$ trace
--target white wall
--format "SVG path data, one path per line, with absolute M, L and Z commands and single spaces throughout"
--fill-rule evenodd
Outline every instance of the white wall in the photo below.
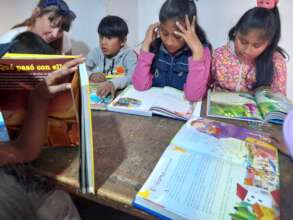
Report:
M 143 40 L 147 27 L 152 23 L 158 20 L 158 12 L 164 0 L 72 0 L 67 0 L 68 4 L 77 13 L 77 18 L 69 34 L 73 40 L 73 51 L 75 54 L 86 53 L 91 49 L 97 46 L 98 42 L 97 31 L 97 26 L 102 17 L 109 14 L 121 16 L 128 24 L 130 31 L 128 38 L 128 44 L 133 47 L 137 47 Z M 197 2 L 199 22 L 206 32 L 214 48 L 221 46 L 227 41 L 227 34 L 229 30 L 236 22 L 241 15 L 248 9 L 255 5 L 256 0 L 202 0 Z M 281 0 L 278 7 L 280 11 L 282 23 L 282 37 L 280 45 L 288 52 L 291 58 L 287 64 L 288 70 L 288 96 L 293 100 L 293 42 L 292 44 L 293 27 L 292 23 L 293 17 L 293 0 Z M 20 22 L 29 16 L 34 6 L 37 4 L 38 0 L 11 0 L 7 1 L 1 0 L 1 9 L 0 18 L 1 22 L 0 29 L 0 34 L 5 32 L 14 25 Z
M 134 47 L 137 41 L 138 37 L 138 24 L 137 19 L 139 14 L 137 9 L 138 7 L 138 1 L 136 0 L 120 0 L 122 1 L 116 0 L 107 0 L 106 9 L 108 15 L 117 15 L 123 18 L 126 22 L 128 24 L 129 32 L 127 39 L 128 43 L 131 47 Z
M 106 4 L 107 0 L 76 0 L 72 1 L 67 1 L 71 9 L 76 13 L 77 17 L 73 24 L 72 28 L 70 31 L 70 35 L 73 41 L 73 54 L 86 54 L 92 49 L 98 46 L 98 40 L 97 27 L 101 19 L 107 14 L 106 9 Z

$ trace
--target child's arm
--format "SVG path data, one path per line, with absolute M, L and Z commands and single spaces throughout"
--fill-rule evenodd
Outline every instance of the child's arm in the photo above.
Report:
M 137 63 L 137 57 L 136 53 L 132 50 L 129 50 L 129 51 L 125 57 L 124 58 L 123 62 L 123 66 L 125 69 L 125 76 L 111 79 L 110 81 L 112 82 L 115 88 L 115 90 L 120 89 L 122 89 L 129 85 L 131 82 L 131 78 L 133 74 L 135 67 Z
M 103 65 L 100 63 L 101 57 L 101 52 L 99 48 L 94 48 L 94 49 L 90 51 L 86 58 L 86 66 L 88 73 L 88 77 L 91 82 L 97 83 L 106 81 L 106 73 L 97 73 L 96 71 L 96 67 L 100 66 L 98 65 Z
M 184 91 L 186 99 L 190 101 L 197 101 L 201 99 L 205 94 L 207 90 L 208 83 L 210 74 L 211 60 L 211 55 L 210 51 L 208 47 L 207 47 L 205 48 L 204 49 L 203 56 L 201 60 L 194 60 L 193 57 L 189 57 L 188 62 L 189 71 L 188 73 L 186 82 L 184 86 Z
M 43 81 L 38 84 L 32 92 L 30 98 L 29 103 L 29 107 L 27 115 L 20 134 L 16 140 L 11 142 L 3 143 L 0 142 L 0 165 L 26 162 L 34 160 L 39 154 L 47 133 L 48 105 L 51 97 L 60 92 L 66 90 L 70 88 L 70 83 L 64 83 L 60 84 L 60 80 L 65 77 L 77 70 L 77 64 L 84 62 L 84 58 L 78 58 L 64 64 L 61 69 L 51 74 Z
M 149 89 L 152 85 L 153 75 L 150 71 L 153 59 L 155 58 L 154 54 L 149 52 L 151 43 L 156 39 L 158 32 L 159 23 L 155 23 L 150 25 L 146 33 L 144 41 L 142 47 L 141 52 L 138 58 L 138 62 L 135 68 L 132 78 L 132 82 L 136 90 L 145 90 Z
M 286 88 L 287 74 L 287 70 L 286 63 L 284 58 L 279 52 L 275 52 L 273 56 L 274 70 L 275 72 L 271 86 L 272 91 L 275 92 L 279 92 L 286 96 Z
M 192 57 L 189 57 L 188 62 L 189 70 L 184 88 L 185 98 L 190 101 L 197 101 L 201 99 L 205 95 L 207 88 L 210 73 L 211 59 L 211 55 L 209 49 L 204 47 L 196 33 L 196 19 L 194 16 L 191 24 L 188 17 L 186 14 L 185 19 L 185 26 L 177 21 L 176 24 L 180 31 L 175 31 L 175 34 L 183 38 L 186 43 L 192 52 Z
M 152 63 L 155 56 L 154 54 L 149 52 L 141 51 L 141 52 L 138 57 L 138 61 L 133 74 L 132 78 L 132 82 L 136 90 L 146 90 L 152 87 L 153 73 L 152 75 L 150 71 Z

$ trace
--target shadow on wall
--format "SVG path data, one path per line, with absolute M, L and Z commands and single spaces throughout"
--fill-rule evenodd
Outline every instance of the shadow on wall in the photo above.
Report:
M 90 49 L 86 43 L 81 41 L 76 41 L 78 40 L 71 39 L 72 43 L 72 53 L 73 55 L 77 55 L 81 54 L 86 55 L 89 53 Z

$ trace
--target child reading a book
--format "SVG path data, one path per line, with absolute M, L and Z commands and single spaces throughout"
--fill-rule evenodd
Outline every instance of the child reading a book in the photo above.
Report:
M 137 55 L 133 50 L 126 46 L 127 37 L 128 31 L 128 27 L 125 21 L 121 18 L 117 16 L 105 16 L 101 21 L 98 27 L 99 41 L 100 46 L 92 50 L 88 55 L 86 61 L 86 65 L 89 72 L 89 78 L 90 82 L 97 83 L 97 87 L 96 92 L 99 97 L 104 97 L 111 93 L 113 97 L 116 90 L 125 88 L 131 81 L 131 77 L 133 73 L 137 60 Z
M 285 59 L 285 51 L 278 46 L 281 34 L 281 29 L 280 18 L 277 5 L 278 0 L 258 0 L 258 6 L 249 10 L 242 16 L 234 27 L 229 31 L 229 40 L 228 44 L 216 49 L 213 57 L 212 68 L 213 83 L 216 88 L 232 91 L 241 92 L 247 92 L 252 91 L 262 86 L 270 87 L 273 92 L 279 92 L 286 95 L 286 83 L 287 73 Z
M 39 35 L 57 51 L 57 53 L 64 54 L 71 54 L 71 42 L 68 36 L 65 32 L 69 31 L 72 22 L 76 16 L 70 9 L 66 2 L 62 0 L 40 0 L 37 6 L 33 11 L 31 16 L 23 22 L 14 26 L 11 30 L 0 36 L 0 42 L 1 44 L 10 42 L 18 35 L 26 31 L 30 31 L 35 33 Z
M 146 90 L 153 86 L 163 87 L 170 86 L 184 91 L 187 100 L 192 101 L 198 101 L 205 95 L 210 72 L 211 56 L 210 45 L 206 37 L 204 32 L 197 22 L 197 10 L 194 0 L 166 0 L 161 8 L 159 15 L 159 23 L 155 23 L 149 26 L 142 47 L 141 52 L 138 58 L 138 63 L 135 69 L 132 79 L 134 87 L 138 90 Z

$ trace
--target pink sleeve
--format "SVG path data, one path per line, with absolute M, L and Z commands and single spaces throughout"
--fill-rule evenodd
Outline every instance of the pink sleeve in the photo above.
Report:
M 141 91 L 149 89 L 152 85 L 153 73 L 152 75 L 150 71 L 151 65 L 155 55 L 154 54 L 149 52 L 141 51 L 141 52 L 138 57 L 138 61 L 133 74 L 132 77 L 132 82 L 135 88 L 136 89 Z
M 286 95 L 286 91 L 287 75 L 287 70 L 285 60 L 283 56 L 279 53 L 275 53 L 273 57 L 274 69 L 275 72 L 271 86 L 272 91 L 275 92 L 279 92 L 285 95 Z
M 211 60 L 211 56 L 209 48 L 205 47 L 207 48 L 204 48 L 204 52 L 203 59 L 199 61 L 192 60 L 192 56 L 188 58 L 188 65 L 189 71 L 188 73 L 186 82 L 184 86 L 184 91 L 186 99 L 190 101 L 197 101 L 201 99 L 206 93 L 210 74 Z

